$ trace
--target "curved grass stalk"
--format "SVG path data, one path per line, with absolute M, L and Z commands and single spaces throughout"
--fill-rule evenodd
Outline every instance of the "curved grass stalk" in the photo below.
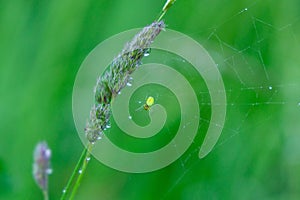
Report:
M 151 25 L 147 26 L 139 33 L 127 44 L 119 56 L 115 58 L 110 66 L 110 69 L 103 76 L 98 79 L 95 92 L 95 104 L 91 109 L 89 121 L 85 129 L 86 135 L 89 142 L 87 146 L 83 151 L 64 190 L 60 200 L 65 200 L 70 190 L 76 176 L 78 175 L 71 191 L 70 200 L 74 198 L 82 179 L 88 165 L 93 144 L 102 137 L 103 131 L 109 122 L 108 122 L 110 115 L 110 103 L 113 98 L 115 98 L 122 88 L 125 87 L 128 75 L 133 72 L 138 65 L 152 42 L 164 27 L 165 25 L 162 19 L 175 0 L 167 0 L 159 17 Z M 125 64 L 123 63 L 131 63 L 131 65 Z M 128 71 L 125 73 L 122 71 Z M 124 73 L 123 77 L 121 73 Z M 117 73 L 117 77 L 115 77 Z
M 88 148 L 84 148 L 82 153 L 81 154 L 81 155 L 73 171 L 71 176 L 70 177 L 66 186 L 63 190 L 63 193 L 60 199 L 61 200 L 65 200 L 67 196 L 68 195 L 71 188 L 70 188 L 74 180 L 74 179 L 78 173 L 78 172 L 80 168 L 82 162 L 83 164 L 83 160 L 86 159 L 88 152 Z M 73 189 L 72 192 L 73 194 Z

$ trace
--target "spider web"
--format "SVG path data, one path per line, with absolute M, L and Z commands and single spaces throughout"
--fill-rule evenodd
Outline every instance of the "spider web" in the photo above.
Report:
M 212 162 L 220 162 L 221 168 L 225 166 L 226 170 L 217 172 L 215 176 L 223 177 L 217 184 L 220 188 L 223 180 L 231 180 L 226 176 L 220 174 L 224 173 L 233 173 L 227 167 L 227 163 L 242 163 L 246 160 L 251 165 L 251 158 L 264 167 L 263 160 L 272 154 L 273 149 L 280 154 L 280 159 L 288 164 L 294 163 L 299 164 L 295 159 L 300 156 L 296 151 L 300 152 L 295 139 L 299 140 L 299 124 L 296 119 L 300 120 L 300 72 L 296 66 L 297 60 L 291 61 L 292 57 L 283 57 L 289 55 L 289 51 L 285 52 L 280 50 L 288 46 L 291 51 L 296 50 L 296 46 L 300 44 L 298 35 L 300 22 L 300 16 L 292 16 L 280 22 L 282 24 L 275 24 L 266 17 L 260 17 L 255 14 L 258 4 L 263 2 L 255 2 L 248 7 L 244 7 L 218 25 L 200 32 L 196 31 L 189 34 L 206 48 L 214 59 L 223 77 L 226 90 L 227 102 L 227 109 L 226 122 L 221 137 L 211 153 L 203 160 L 198 159 L 198 153 L 204 136 L 197 136 L 190 148 L 182 157 L 166 169 L 153 173 L 153 176 L 164 176 L 166 180 L 162 199 L 171 199 L 183 195 L 187 198 L 203 197 L 205 195 L 215 195 L 213 189 L 208 187 L 209 182 L 205 182 L 212 173 L 206 166 L 214 166 Z M 216 91 L 204 91 L 199 92 L 201 114 L 200 118 L 199 129 L 202 134 L 210 123 L 210 105 L 209 94 Z M 236 38 L 227 38 L 225 33 L 238 24 L 245 29 L 239 30 Z M 132 108 L 135 112 L 142 106 L 149 93 L 142 93 Z M 154 94 L 155 99 L 163 98 L 158 94 Z M 286 44 L 287 36 L 293 43 Z M 181 58 L 177 58 L 181 63 L 187 62 Z M 241 191 L 237 196 L 242 196 L 245 191 Z M 137 179 L 132 175 L 130 182 Z M 251 171 L 247 166 L 243 166 L 245 170 Z M 270 166 L 267 161 L 265 167 Z M 145 174 L 143 178 L 151 176 Z M 249 37 L 250 33 L 255 37 Z M 289 182 L 288 177 L 284 181 Z M 270 191 L 276 190 L 272 187 Z M 289 191 L 296 193 L 293 189 Z M 213 176 L 213 180 L 218 179 Z M 243 155 L 247 158 L 242 159 Z
M 297 132 L 299 126 L 294 119 L 294 123 L 287 122 L 290 117 L 300 119 L 300 107 L 299 78 L 290 78 L 290 74 L 283 74 L 286 69 L 282 70 L 283 67 L 290 67 L 285 63 L 285 58 L 271 60 L 267 60 L 268 53 L 270 53 L 270 46 L 274 46 L 273 41 L 280 43 L 280 39 L 290 35 L 295 46 L 300 44 L 295 30 L 299 25 L 299 16 L 291 19 L 292 23 L 288 22 L 281 25 L 275 25 L 264 19 L 255 16 L 252 11 L 256 9 L 256 3 L 250 7 L 242 9 L 220 25 L 215 27 L 208 31 L 208 37 L 202 41 L 212 55 L 218 66 L 223 76 L 226 90 L 227 100 L 227 113 L 225 126 L 223 130 L 222 136 L 215 148 L 216 154 L 222 156 L 222 152 L 236 144 L 237 137 L 244 134 L 249 136 L 239 138 L 249 138 L 251 134 L 259 140 L 259 135 L 266 135 L 263 140 L 267 142 L 269 137 L 279 137 L 284 137 L 288 135 L 299 138 Z M 195 148 L 184 155 L 178 162 L 182 169 L 169 186 L 164 198 L 171 198 L 175 188 L 180 188 L 186 184 L 188 178 L 191 178 L 192 174 L 199 169 L 202 161 L 195 159 L 200 148 Z M 248 29 L 255 32 L 255 37 L 252 41 L 240 40 L 248 34 L 242 31 L 242 35 L 238 37 L 239 42 L 233 43 L 222 37 L 222 31 L 230 28 L 230 24 L 240 20 L 247 23 L 243 25 Z M 290 146 L 291 141 L 288 138 L 282 150 L 288 152 L 285 148 L 297 149 L 295 142 Z M 201 117 L 201 123 L 212 123 L 209 119 Z M 297 156 L 284 155 L 286 161 L 293 162 L 289 157 L 295 158 Z M 201 102 L 200 106 L 210 106 L 210 102 Z M 275 134 L 267 134 L 263 131 L 274 131 Z M 273 119 L 275 123 L 282 120 L 281 124 L 277 126 L 272 121 Z M 200 34 L 203 36 L 205 32 L 191 34 L 194 35 Z M 278 127 L 283 129 L 280 131 L 275 131 Z M 298 77 L 300 76 L 299 70 L 294 72 L 298 72 Z M 277 63 L 275 62 L 281 62 L 284 66 Z M 211 92 L 219 92 L 217 91 L 208 91 Z

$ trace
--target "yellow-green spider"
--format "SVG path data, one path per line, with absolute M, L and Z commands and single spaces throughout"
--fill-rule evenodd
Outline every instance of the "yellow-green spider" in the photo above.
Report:
M 149 110 L 150 108 L 154 103 L 154 98 L 151 96 L 149 96 L 146 101 L 146 102 L 143 107 L 144 107 L 145 110 Z

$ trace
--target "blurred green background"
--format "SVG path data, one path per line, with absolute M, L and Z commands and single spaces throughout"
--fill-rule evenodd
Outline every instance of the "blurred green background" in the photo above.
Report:
M 238 1 L 178 0 L 165 17 L 167 27 L 187 34 L 203 45 L 215 60 L 223 76 L 228 98 L 228 110 L 225 127 L 221 138 L 214 151 L 202 160 L 198 160 L 197 151 L 205 132 L 199 130 L 199 136 L 180 160 L 159 171 L 143 174 L 128 174 L 111 169 L 95 160 L 91 161 L 75 199 L 300 199 L 300 62 L 300 4 L 298 0 L 275 1 L 267 0 L 252 1 L 248 0 Z M 161 0 L 144 1 L 136 0 L 76 0 L 28 1 L 15 0 L 11 1 L 0 1 L 0 98 L 0 126 L 1 130 L 0 149 L 0 199 L 42 199 L 42 195 L 32 178 L 32 156 L 36 142 L 46 139 L 53 152 L 52 163 L 53 173 L 50 177 L 50 199 L 58 199 L 78 159 L 83 147 L 75 128 L 72 115 L 72 90 L 77 71 L 84 59 L 95 46 L 110 36 L 132 28 L 142 27 L 152 22 L 157 16 L 165 1 Z M 205 117 L 210 115 L 209 106 L 203 104 L 201 110 Z

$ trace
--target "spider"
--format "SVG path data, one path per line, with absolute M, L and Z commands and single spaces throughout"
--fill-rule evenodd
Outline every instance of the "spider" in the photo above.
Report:
M 150 96 L 148 96 L 145 102 L 145 104 L 137 109 L 135 110 L 137 111 L 141 109 L 143 109 L 147 111 L 150 110 L 151 106 L 153 106 L 155 101 L 154 97 Z M 142 101 L 139 101 L 139 103 L 142 103 Z
M 146 101 L 146 102 L 143 107 L 145 111 L 146 110 L 147 110 L 147 112 L 154 103 L 154 98 L 151 96 L 149 96 Z

